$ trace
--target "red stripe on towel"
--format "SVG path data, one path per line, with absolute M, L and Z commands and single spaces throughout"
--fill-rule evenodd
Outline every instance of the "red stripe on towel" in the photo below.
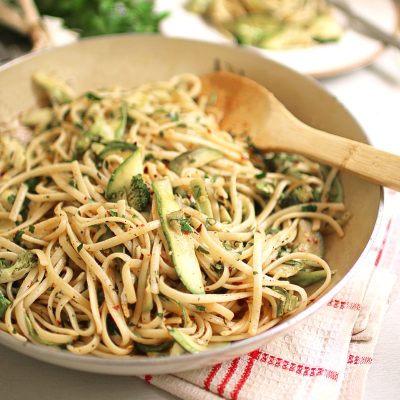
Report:
M 378 251 L 377 257 L 376 257 L 374 266 L 376 267 L 378 266 L 382 256 L 387 240 L 389 231 L 391 226 L 392 220 L 393 219 L 390 219 L 387 224 L 383 240 L 380 248 Z
M 241 358 L 237 357 L 231 363 L 229 367 L 227 372 L 222 380 L 219 384 L 217 388 L 218 396 L 219 394 L 222 398 L 223 397 L 224 391 L 226 386 L 232 377 L 236 370 L 238 366 L 240 359 Z
M 262 362 L 267 363 L 272 366 L 278 368 L 289 371 L 290 372 L 294 372 L 299 375 L 312 377 L 317 376 L 322 376 L 328 379 L 333 379 L 331 380 L 338 381 L 339 373 L 333 370 L 329 370 L 325 368 L 321 367 L 316 367 L 294 362 L 262 352 L 259 361 Z
M 248 379 L 251 373 L 253 366 L 255 362 L 259 357 L 261 353 L 261 351 L 257 350 L 250 353 L 249 352 L 249 357 L 247 363 L 247 364 L 240 378 L 232 392 L 230 396 L 232 400 L 237 400 L 239 394 L 244 385 Z
M 336 309 L 340 309 L 342 310 L 347 309 L 349 310 L 360 311 L 362 306 L 360 303 L 345 301 L 344 301 L 337 299 L 333 298 L 335 299 L 330 300 L 328 304 L 327 305 Z
M 220 369 L 222 365 L 223 364 L 219 363 L 217 365 L 216 363 L 210 371 L 203 384 L 206 390 L 208 391 L 210 390 L 210 386 L 217 373 Z
M 365 364 L 372 364 L 373 360 L 373 358 L 368 356 L 360 356 L 352 354 L 349 354 L 348 357 L 347 364 L 356 364 L 354 365 L 360 364 L 358 365 Z

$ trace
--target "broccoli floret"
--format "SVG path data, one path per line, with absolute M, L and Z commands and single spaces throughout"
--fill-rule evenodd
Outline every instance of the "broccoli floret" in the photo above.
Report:
M 0 318 L 2 318 L 9 305 L 11 304 L 10 300 L 5 297 L 1 291 L 0 292 Z
M 147 207 L 149 203 L 150 199 L 150 193 L 149 189 L 145 183 L 141 174 L 133 176 L 131 181 L 130 188 L 126 191 L 127 201 L 129 205 L 139 211 L 144 211 Z
M 30 251 L 26 251 L 20 254 L 19 254 L 14 264 L 8 266 L 3 263 L 0 267 L 0 283 L 6 283 L 16 281 L 22 278 L 33 268 L 37 265 L 37 256 Z

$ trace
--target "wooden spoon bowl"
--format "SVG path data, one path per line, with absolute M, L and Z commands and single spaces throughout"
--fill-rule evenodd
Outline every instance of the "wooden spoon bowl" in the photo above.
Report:
M 267 89 L 251 79 L 230 72 L 220 71 L 202 75 L 203 91 L 205 95 L 216 94 L 216 106 L 223 114 L 221 125 L 222 129 L 235 133 L 247 133 L 256 147 L 263 150 L 281 151 L 301 154 L 322 163 L 327 164 L 352 173 L 372 182 L 400 191 L 400 157 L 374 148 L 368 145 L 319 130 L 305 124 L 291 114 L 279 100 Z

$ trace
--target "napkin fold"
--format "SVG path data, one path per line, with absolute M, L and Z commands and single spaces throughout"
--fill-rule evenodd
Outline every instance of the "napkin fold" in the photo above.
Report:
M 388 306 L 388 301 L 399 274 L 400 255 L 395 245 L 400 235 L 400 214 L 397 210 L 400 196 L 391 191 L 387 191 L 385 209 L 380 231 L 364 263 L 363 267 L 338 294 L 330 302 L 289 332 L 273 340 L 257 350 L 228 362 L 217 364 L 207 368 L 171 375 L 152 376 L 148 375 L 144 377 L 146 381 L 185 400 L 216 399 L 225 398 L 235 400 L 256 399 L 281 400 L 355 400 L 363 398 L 367 374 L 373 360 L 373 355 L 383 318 Z

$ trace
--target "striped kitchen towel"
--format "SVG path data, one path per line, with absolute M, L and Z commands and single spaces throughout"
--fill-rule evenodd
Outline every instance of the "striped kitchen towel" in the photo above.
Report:
M 214 365 L 208 368 L 171 375 L 154 376 L 148 375 L 144 377 L 146 381 L 185 400 L 216 399 L 224 398 L 228 399 L 309 400 L 331 399 L 350 400 L 362 399 L 368 370 L 373 360 L 373 354 L 383 317 L 388 305 L 388 300 L 400 271 L 400 251 L 396 245 L 400 236 L 400 214 L 398 210 L 400 195 L 388 190 L 381 230 L 366 260 L 362 272 L 353 278 L 342 291 L 325 306 L 291 331 L 270 342 L 263 347 L 231 361 Z

